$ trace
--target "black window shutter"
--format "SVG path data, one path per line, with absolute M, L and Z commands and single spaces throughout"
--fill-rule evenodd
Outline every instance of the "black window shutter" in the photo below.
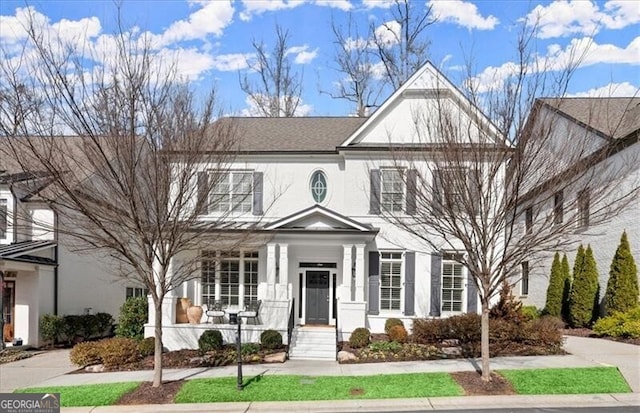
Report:
M 441 275 L 442 257 L 439 251 L 431 254 L 431 286 L 430 309 L 430 316 L 437 317 L 441 316 Z
M 199 207 L 199 214 L 208 214 L 209 210 L 209 204 L 208 199 L 209 191 L 208 172 L 198 172 L 197 179 L 197 186 L 198 184 L 197 193 L 198 199 L 197 203 Z
M 440 170 L 433 170 L 433 181 L 432 188 L 433 192 L 432 197 L 433 206 L 432 204 L 433 211 L 435 215 L 442 215 L 442 209 L 443 201 L 442 197 L 443 193 L 442 176 Z
M 405 296 L 404 305 L 405 303 L 404 314 L 406 316 L 411 316 L 415 315 L 415 252 L 406 252 L 405 255 Z
M 380 215 L 380 207 L 381 185 L 381 173 L 379 169 L 371 169 L 370 172 L 370 209 L 369 214 L 376 215 Z
M 478 313 L 477 304 L 477 288 L 476 283 L 473 276 L 469 272 L 467 283 L 467 313 Z
M 369 251 L 369 271 L 368 306 L 368 310 L 369 314 L 375 315 L 379 314 L 379 289 L 380 285 L 379 264 L 379 251 Z
M 253 200 L 252 211 L 253 215 L 263 215 L 263 172 L 253 172 Z
M 417 180 L 418 178 L 417 170 L 413 169 L 409 169 L 407 175 L 407 186 L 406 209 L 406 213 L 409 215 L 414 215 L 416 212 Z

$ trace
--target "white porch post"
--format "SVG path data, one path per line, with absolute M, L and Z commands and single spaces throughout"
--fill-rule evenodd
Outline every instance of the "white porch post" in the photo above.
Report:
M 166 293 L 162 303 L 162 325 L 168 325 L 175 324 L 176 318 L 176 306 L 177 298 L 173 290 L 171 290 Z M 161 292 L 160 267 L 160 262 L 156 259 L 153 264 L 154 277 L 156 281 L 157 291 Z M 171 279 L 173 275 L 174 267 L 175 263 L 173 257 L 169 264 L 166 276 L 166 283 L 168 286 L 171 282 Z M 150 315 L 156 310 L 148 312 Z
M 351 289 L 352 269 L 352 244 L 343 244 L 343 265 L 342 286 L 341 290 L 340 301 L 344 302 L 348 302 L 352 301 Z
M 288 244 L 279 244 L 279 277 L 278 284 L 276 287 L 276 299 L 281 300 L 287 300 L 290 298 L 288 295 Z
M 272 243 L 267 243 L 267 266 L 266 270 L 267 274 L 267 284 L 266 299 L 270 300 L 274 299 L 275 292 L 276 276 L 276 244 Z
M 355 302 L 365 302 L 364 293 L 365 278 L 364 275 L 364 252 L 365 244 L 356 244 L 355 270 L 355 282 L 356 286 L 355 293 Z

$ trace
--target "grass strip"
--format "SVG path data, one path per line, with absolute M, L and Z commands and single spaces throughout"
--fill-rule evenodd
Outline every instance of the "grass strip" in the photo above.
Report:
M 124 382 L 122 383 L 114 383 L 94 384 L 74 386 L 60 386 L 42 387 L 21 389 L 14 391 L 17 393 L 60 393 L 60 399 L 61 407 L 96 406 L 108 406 L 112 405 L 126 393 L 138 387 L 140 382 Z
M 182 387 L 175 399 L 175 403 L 200 403 L 254 401 L 294 401 L 317 400 L 374 399 L 459 396 L 464 394 L 462 388 L 446 373 L 422 373 L 412 374 L 361 376 L 319 376 L 315 377 L 279 375 L 257 376 L 244 381 L 245 386 L 243 391 L 236 390 L 236 377 L 188 380 Z
M 551 394 L 583 394 L 606 393 L 631 393 L 629 386 L 616 367 L 595 367 L 593 368 L 563 368 L 541 369 L 502 370 L 498 372 L 511 383 L 518 394 L 532 395 Z

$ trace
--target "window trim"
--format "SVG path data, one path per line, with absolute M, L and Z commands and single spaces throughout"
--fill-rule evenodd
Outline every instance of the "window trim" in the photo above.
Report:
M 464 207 L 464 202 L 465 195 L 463 187 L 463 192 L 457 191 L 453 193 L 449 192 L 450 196 L 447 196 L 448 188 L 455 187 L 452 185 L 444 185 L 447 183 L 443 176 L 449 171 L 455 171 L 459 170 L 463 171 L 467 179 L 467 186 L 471 177 L 471 168 L 467 166 L 456 166 L 454 167 L 446 167 L 438 168 L 436 174 L 440 182 L 438 186 L 440 202 L 440 208 L 448 208 L 448 198 L 454 199 L 453 198 L 452 194 L 458 194 L 458 198 L 463 201 L 460 203 L 456 203 L 461 207 L 455 207 L 452 203 L 451 208 L 456 208 L 457 212 Z M 458 180 L 454 180 L 454 182 Z
M 231 308 L 242 308 L 251 300 L 258 299 L 259 281 L 259 269 L 260 265 L 259 252 L 254 250 L 240 250 L 224 257 L 219 251 L 203 251 L 200 258 L 201 265 L 199 282 L 200 284 L 199 293 L 199 297 L 201 304 L 206 304 L 209 300 L 222 301 L 222 262 L 238 261 L 238 295 L 237 293 L 238 304 L 233 304 L 225 303 L 224 305 Z M 256 264 L 255 271 L 256 283 L 249 284 L 255 287 L 255 297 L 246 293 L 246 288 L 245 278 L 247 274 L 247 262 L 251 262 Z M 207 266 L 205 271 L 211 271 L 211 262 L 213 262 L 213 283 L 210 282 L 204 283 L 205 262 Z M 205 286 L 211 284 L 206 293 Z M 235 295 L 228 294 L 230 297 Z M 233 282 L 228 285 L 233 285 Z
M 442 256 L 440 279 L 440 313 L 447 315 L 457 315 L 465 313 L 467 310 L 467 301 L 466 293 L 467 295 L 468 272 L 467 267 L 452 257 L 456 255 L 461 255 L 461 253 L 456 251 L 451 252 L 444 252 Z M 444 281 L 445 273 L 444 268 L 446 264 L 455 265 L 459 265 L 461 268 L 461 279 L 462 285 L 460 289 L 461 293 L 461 308 L 459 311 L 455 310 L 445 310 L 444 305 L 445 301 L 444 296 Z M 458 290 L 452 287 L 446 290 Z M 451 301 L 453 309 L 453 306 L 454 301 L 452 297 Z
M 407 193 L 407 186 L 405 181 L 405 177 L 407 172 L 406 168 L 400 167 L 380 167 L 380 194 L 379 202 L 381 211 L 393 213 L 405 213 Z M 387 193 L 384 189 L 384 178 L 385 172 L 396 172 L 398 175 L 400 183 L 402 186 L 402 191 L 398 192 L 392 191 Z M 398 209 L 393 208 L 395 203 L 392 198 L 391 205 L 392 209 L 387 207 L 384 201 L 384 193 L 393 195 L 396 194 L 401 193 L 401 198 L 399 201 Z
M 209 187 L 209 193 L 207 197 L 207 203 L 208 207 L 207 214 L 235 214 L 239 215 L 251 213 L 253 208 L 253 199 L 255 194 L 254 185 L 254 171 L 247 169 L 235 169 L 231 170 L 208 170 L 207 172 L 209 179 L 214 179 L 215 175 L 220 175 L 227 176 L 227 182 L 228 190 L 224 193 L 216 193 L 217 185 L 215 183 Z M 249 175 L 249 190 L 238 204 L 234 206 L 234 194 L 235 196 L 234 175 L 241 175 Z M 219 210 L 220 202 L 215 200 L 216 195 L 224 196 L 228 198 L 228 208 L 225 210 Z M 247 204 L 248 209 L 244 210 L 239 209 L 239 205 Z M 222 180 L 217 184 L 223 184 Z
M 329 190 L 328 177 L 326 172 L 322 169 L 315 169 L 311 174 L 309 181 L 309 190 L 311 194 L 313 201 L 317 204 L 324 204 L 328 200 L 329 196 Z M 324 193 L 322 199 L 318 200 L 315 195 L 314 180 L 315 176 L 321 176 L 324 180 Z
M 527 297 L 529 293 L 530 273 L 529 261 L 525 261 L 521 263 L 521 269 L 520 292 L 520 297 Z
M 396 314 L 402 313 L 404 309 L 405 279 L 405 251 L 395 250 L 380 250 L 379 253 L 380 277 L 378 290 L 379 294 L 379 312 L 389 314 L 391 313 Z M 391 281 L 389 287 L 383 287 L 383 273 L 382 268 L 384 262 L 395 263 L 400 263 L 400 287 L 393 287 Z M 396 309 L 383 307 L 383 297 L 382 292 L 383 288 L 388 288 L 390 292 L 389 304 L 393 301 L 391 297 L 391 291 L 398 288 L 400 292 L 399 307 Z M 383 258 L 383 254 L 391 254 L 389 258 Z M 393 258 L 393 254 L 399 254 L 400 258 Z

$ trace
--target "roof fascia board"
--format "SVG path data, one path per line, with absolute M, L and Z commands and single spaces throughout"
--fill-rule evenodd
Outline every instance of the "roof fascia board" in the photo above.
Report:
M 270 224 L 264 227 L 267 230 L 279 230 L 283 229 L 282 227 L 294 221 L 308 217 L 313 214 L 318 213 L 327 217 L 335 220 L 363 232 L 371 231 L 371 228 L 366 227 L 351 219 L 343 216 L 320 206 L 316 205 L 304 210 L 302 210 L 287 217 L 281 219 Z M 314 232 L 321 230 L 306 230 Z

